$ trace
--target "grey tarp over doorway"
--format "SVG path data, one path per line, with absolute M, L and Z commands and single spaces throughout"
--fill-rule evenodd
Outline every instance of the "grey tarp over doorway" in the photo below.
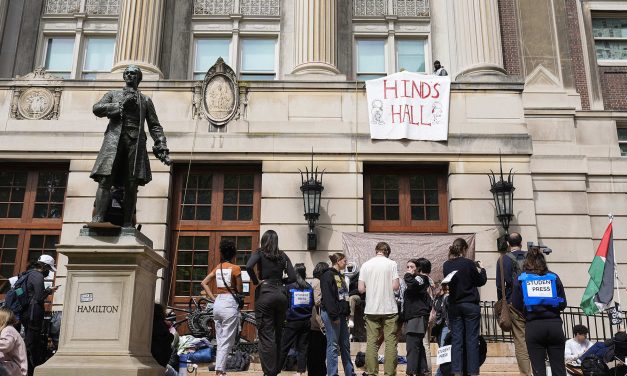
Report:
M 443 263 L 448 259 L 449 248 L 455 239 L 462 238 L 470 245 L 466 257 L 474 260 L 475 240 L 475 234 L 449 234 L 373 233 L 345 232 L 342 236 L 343 250 L 347 257 L 349 262 L 356 262 L 360 267 L 366 261 L 375 256 L 375 248 L 378 242 L 387 242 L 391 248 L 390 258 L 398 263 L 399 275 L 402 279 L 405 269 L 405 263 L 410 259 L 424 257 L 432 262 L 432 272 L 431 277 L 436 281 L 443 279 L 442 272 Z

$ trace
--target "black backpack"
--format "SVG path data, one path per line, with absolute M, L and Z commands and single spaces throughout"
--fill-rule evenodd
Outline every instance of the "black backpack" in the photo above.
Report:
M 28 271 L 21 274 L 11 289 L 6 293 L 5 298 L 4 306 L 12 311 L 18 320 L 20 320 L 22 315 L 26 310 L 30 304 L 30 300 L 27 287 L 27 281 L 31 271 Z
M 597 356 L 593 355 L 585 358 L 581 363 L 582 367 L 583 375 L 586 376 L 609 376 L 609 369 L 603 359 Z

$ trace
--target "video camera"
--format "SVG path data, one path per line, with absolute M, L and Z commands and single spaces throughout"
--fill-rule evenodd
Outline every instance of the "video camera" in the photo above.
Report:
M 534 249 L 538 249 L 539 250 L 543 253 L 548 256 L 549 255 L 552 253 L 552 249 L 547 246 L 543 245 L 536 245 L 532 242 L 527 242 L 527 251 L 530 251 Z

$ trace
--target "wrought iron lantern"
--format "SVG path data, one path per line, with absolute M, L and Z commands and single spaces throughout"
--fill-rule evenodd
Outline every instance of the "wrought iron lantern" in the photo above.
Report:
M 304 216 L 308 223 L 309 229 L 307 236 L 307 250 L 316 250 L 317 246 L 317 235 L 314 230 L 316 221 L 319 219 L 320 209 L 321 194 L 324 189 L 322 182 L 322 178 L 324 170 L 318 174 L 318 168 L 313 166 L 313 152 L 312 150 L 311 166 L 311 170 L 305 169 L 304 174 L 300 169 L 302 184 L 300 188 L 303 195 L 304 209 Z
M 494 200 L 497 213 L 497 217 L 501 223 L 507 235 L 511 219 L 514 217 L 513 212 L 513 200 L 515 188 L 513 182 L 513 176 L 511 168 L 506 181 L 504 178 L 501 158 L 499 155 L 500 171 L 500 180 L 496 181 L 496 176 L 492 170 L 489 176 L 491 187 L 490 191 L 493 195 Z

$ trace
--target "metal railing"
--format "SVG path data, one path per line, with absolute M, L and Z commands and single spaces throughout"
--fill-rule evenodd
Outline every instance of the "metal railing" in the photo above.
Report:
M 609 315 L 605 312 L 601 312 L 587 317 L 579 307 L 567 307 L 561 314 L 564 332 L 567 338 L 573 338 L 573 327 L 578 324 L 585 325 L 589 330 L 588 338 L 594 342 L 606 340 L 613 337 L 616 332 L 616 327 L 611 325 Z M 498 325 L 494 311 L 494 301 L 483 301 L 480 303 L 481 309 L 481 333 L 487 342 L 513 342 L 512 333 L 503 332 Z M 626 317 L 627 312 L 623 310 L 622 317 Z

